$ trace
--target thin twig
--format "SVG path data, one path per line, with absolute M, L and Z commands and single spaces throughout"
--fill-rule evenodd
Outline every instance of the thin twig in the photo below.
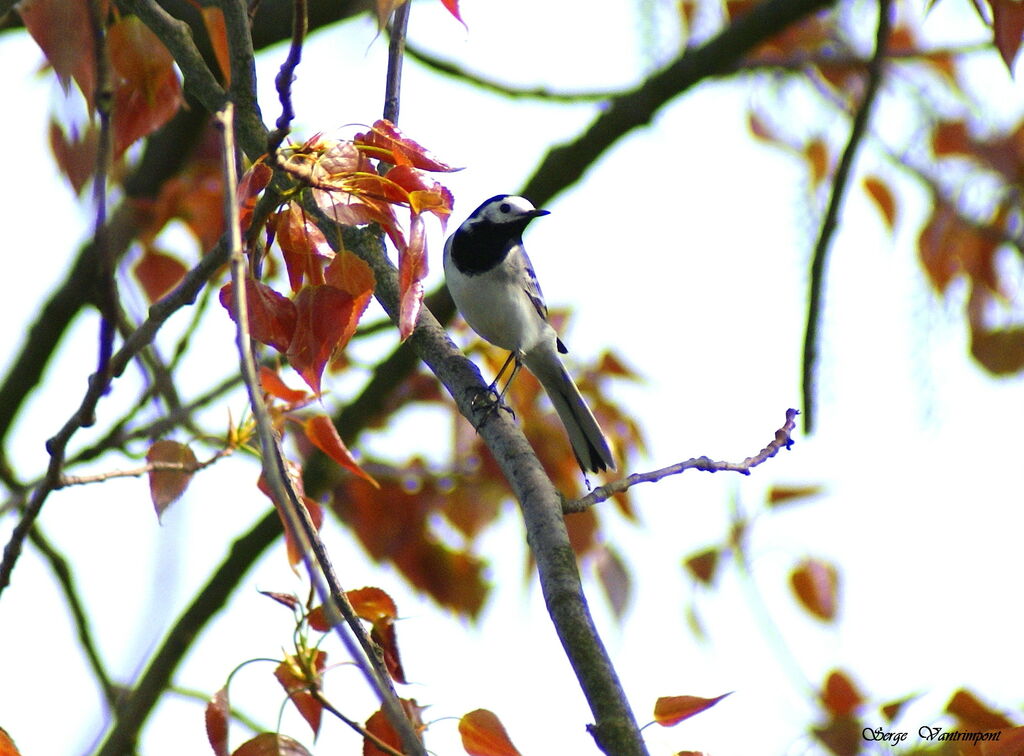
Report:
M 383 110 L 383 117 L 394 124 L 398 123 L 400 110 L 401 88 L 401 83 L 408 24 L 412 3 L 407 1 L 401 4 L 395 12 L 392 20 L 386 80 L 385 98 Z
M 301 61 L 304 38 L 307 30 L 307 9 L 305 0 L 293 0 L 292 38 L 288 54 L 275 79 L 275 83 L 282 109 L 281 113 L 276 122 L 276 127 L 268 136 L 267 153 L 274 154 L 290 131 L 290 126 L 295 116 L 291 96 L 291 86 L 295 78 L 295 70 Z
M 453 63 L 443 59 L 406 41 L 406 50 L 410 57 L 438 73 L 455 78 L 472 86 L 510 98 L 521 99 L 533 99 L 553 102 L 574 103 L 599 102 L 607 100 L 623 95 L 624 91 L 561 92 L 544 87 L 528 88 L 516 87 L 487 77 L 481 74 L 468 71 Z
M 237 186 L 232 129 L 232 106 L 229 102 L 219 116 L 224 131 L 225 175 L 234 315 L 236 320 L 236 338 L 242 376 L 247 390 L 261 445 L 264 477 L 282 516 L 296 541 L 311 582 L 331 619 L 338 619 L 339 611 L 345 622 L 332 621 L 332 626 L 381 702 L 382 709 L 410 755 L 425 756 L 426 751 L 402 707 L 380 655 L 348 601 L 333 571 L 324 546 L 292 482 L 278 436 L 264 401 L 253 357 L 247 317 L 246 290 L 247 265 L 243 251 L 237 204 L 233 200 Z
M 64 600 L 70 610 L 80 643 L 105 700 L 111 710 L 116 709 L 119 696 L 118 687 L 112 682 L 101 658 L 92 631 L 91 624 L 78 592 L 74 574 L 63 554 L 53 545 L 37 526 L 32 529 L 30 536 L 32 542 L 49 564 L 54 575 L 64 594 Z
M 75 476 L 69 475 L 62 475 L 56 489 L 77 485 L 82 485 L 106 481 L 117 478 L 138 477 L 154 472 L 176 472 L 194 474 L 212 465 L 233 453 L 234 449 L 227 446 L 206 460 L 193 463 L 160 461 L 150 461 L 135 468 L 125 469 L 119 469 L 88 475 Z
M 153 305 L 146 320 L 125 340 L 121 347 L 112 357 L 105 375 L 95 374 L 90 377 L 88 388 L 78 408 L 46 445 L 50 460 L 44 477 L 34 490 L 10 536 L 0 563 L 0 594 L 7 587 L 24 542 L 50 493 L 59 485 L 68 443 L 78 430 L 90 424 L 99 401 L 106 392 L 113 378 L 121 375 L 126 367 L 138 352 L 150 343 L 168 318 L 184 306 L 193 303 L 199 291 L 226 260 L 226 245 L 219 243 L 184 278 L 175 290 Z
M 99 135 L 95 170 L 93 180 L 93 199 L 95 207 L 95 221 L 93 239 L 99 265 L 95 275 L 96 303 L 101 315 L 97 367 L 97 373 L 102 376 L 107 372 L 112 354 L 118 311 L 118 297 L 113 254 L 107 239 L 107 180 L 113 149 L 111 121 L 114 98 L 110 62 L 106 45 L 105 18 L 106 3 L 92 0 L 89 4 L 89 18 L 95 64 L 96 85 L 93 94 L 93 102 L 99 119 Z
M 782 449 L 789 449 L 793 444 L 792 434 L 799 411 L 795 409 L 787 409 L 785 424 L 776 431 L 774 439 L 759 452 L 739 462 L 716 461 L 706 456 L 693 458 L 656 470 L 644 473 L 636 473 L 597 488 L 580 499 L 564 501 L 563 512 L 567 514 L 584 511 L 639 483 L 652 482 L 693 469 L 709 472 L 729 471 L 749 475 L 753 469 L 773 457 Z
M 854 158 L 867 130 L 871 109 L 880 88 L 890 26 L 890 0 L 879 0 L 879 14 L 874 54 L 868 67 L 866 88 L 862 102 L 854 117 L 848 141 L 836 171 L 830 199 L 814 251 L 810 270 L 808 304 L 803 351 L 802 382 L 805 433 L 811 433 L 814 427 L 816 408 L 815 380 L 818 356 L 819 327 L 822 315 L 825 267 L 830 246 L 838 225 L 838 217 L 851 176 Z

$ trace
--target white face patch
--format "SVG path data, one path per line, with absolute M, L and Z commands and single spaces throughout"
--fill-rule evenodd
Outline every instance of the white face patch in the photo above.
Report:
M 481 219 L 498 224 L 514 222 L 534 212 L 536 208 L 530 201 L 523 197 L 510 195 L 490 202 L 481 209 Z

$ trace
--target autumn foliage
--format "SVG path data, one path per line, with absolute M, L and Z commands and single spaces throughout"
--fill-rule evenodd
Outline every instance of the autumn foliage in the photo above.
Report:
M 289 567 L 301 575 L 313 540 L 331 517 L 344 526 L 367 561 L 387 566 L 386 579 L 404 583 L 467 623 L 481 617 L 494 588 L 481 538 L 508 508 L 509 488 L 498 460 L 431 373 L 416 361 L 400 362 L 423 320 L 429 264 L 441 255 L 427 240 L 446 231 L 456 200 L 443 181 L 456 169 L 387 118 L 368 117 L 342 134 L 291 134 L 278 145 L 228 155 L 241 174 L 233 197 L 222 157 L 229 141 L 201 97 L 182 88 L 196 73 L 162 16 L 129 10 L 155 4 L 107 1 L 23 0 L 15 11 L 67 95 L 81 97 L 86 115 L 79 123 L 53 117 L 47 138 L 58 166 L 76 195 L 121 196 L 123 249 L 99 232 L 94 245 L 106 255 L 88 269 L 112 270 L 111 289 L 129 290 L 152 318 L 194 305 L 199 314 L 178 343 L 181 354 L 201 335 L 199 320 L 207 304 L 222 324 L 231 323 L 259 364 L 253 402 L 227 418 L 218 434 L 203 433 L 169 379 L 180 353 L 163 360 L 145 341 L 134 347 L 150 384 L 139 406 L 155 405 L 174 422 L 139 423 L 136 408 L 109 430 L 105 447 L 80 453 L 79 463 L 112 451 L 137 458 L 137 468 L 75 479 L 64 475 L 65 449 L 49 444 L 56 472 L 33 476 L 3 472 L 24 539 L 33 527 L 25 480 L 48 491 L 130 475 L 145 476 L 157 520 L 178 503 L 203 471 L 229 458 L 269 458 L 255 407 L 265 410 L 293 502 L 283 501 L 266 474 L 254 474 L 249 494 L 263 495 L 277 512 Z M 974 361 L 994 376 L 1024 373 L 1024 320 L 1020 317 L 1016 278 L 1002 258 L 1021 251 L 1020 185 L 1024 176 L 1024 120 L 994 129 L 974 118 L 964 51 L 930 46 L 910 12 L 893 13 L 893 26 L 873 51 L 848 13 L 817 12 L 822 3 L 751 46 L 728 74 L 740 80 L 764 74 L 796 84 L 833 122 L 848 123 L 862 108 L 872 63 L 880 63 L 888 96 L 916 104 L 915 123 L 894 133 L 866 130 L 857 139 L 874 143 L 882 165 L 849 185 L 869 200 L 886 232 L 894 236 L 907 222 L 906 186 L 926 196 L 924 221 L 914 237 L 922 275 L 939 300 L 965 290 L 963 319 Z M 387 706 L 354 714 L 336 708 L 324 682 L 352 660 L 331 643 L 345 623 L 358 625 L 386 686 L 397 686 L 401 720 L 422 747 L 434 722 L 409 690 L 430 691 L 402 650 L 403 614 L 383 582 L 330 596 L 264 591 L 268 613 L 291 612 L 292 633 L 278 647 L 263 682 L 308 727 L 309 742 L 338 721 L 357 732 L 364 756 L 405 753 L 410 745 Z M 770 488 L 755 514 L 737 510 L 721 537 L 678 557 L 678 576 L 693 584 L 692 604 L 680 609 L 697 640 L 706 639 L 698 605 L 729 574 L 749 579 L 757 521 L 793 506 L 813 506 L 829 495 L 826 486 L 810 482 Z M 915 693 L 883 701 L 852 673 L 838 667 L 809 685 L 815 719 L 807 728 L 817 747 L 838 755 L 863 753 L 878 722 L 897 728 Z M 742 120 L 755 141 L 793 158 L 803 170 L 810 205 L 818 209 L 843 184 L 843 149 L 825 124 L 796 123 L 785 111 L 782 86 L 750 101 Z M 599 586 L 613 620 L 623 618 L 641 585 L 633 577 L 630 559 L 604 530 L 608 511 L 634 525 L 642 521 L 634 492 L 624 489 L 604 503 L 566 517 L 566 549 Z M 523 372 L 506 398 L 549 479 L 566 498 L 583 494 L 606 481 L 582 480 L 571 449 L 536 380 Z M 625 461 L 645 452 L 642 420 L 609 398 L 609 386 L 639 382 L 643 373 L 609 348 L 574 373 L 602 427 L 612 428 Z M 787 556 L 789 608 L 822 633 L 841 624 L 846 575 L 830 557 L 809 552 Z M 303 741 L 267 730 L 233 743 L 232 674 L 205 704 L 206 737 L 215 756 L 311 754 Z M 386 456 L 357 447 L 360 432 L 385 426 L 408 407 L 444 409 L 452 422 L 418 448 L 443 447 L 440 465 L 415 452 Z M 1008 754 L 1024 752 L 1024 727 L 964 684 L 939 714 L 966 731 L 1001 734 L 998 744 L 970 745 L 957 753 Z M 190 2 L 199 20 L 189 30 L 207 45 L 207 85 L 237 104 L 238 62 L 225 9 Z M 127 183 L 146 145 L 196 111 L 202 116 L 178 165 L 148 191 L 133 191 Z M 520 755 L 498 714 L 479 707 L 467 713 L 437 712 L 437 719 L 454 718 L 464 751 L 473 756 Z M 690 45 L 696 48 L 769 3 L 684 1 L 677 8 Z M 675 728 L 713 708 L 721 713 L 734 701 L 723 686 L 707 697 L 685 692 L 639 703 L 642 722 Z M 1024 4 L 1011 0 L 972 3 L 991 29 L 991 42 L 1011 72 L 1018 60 L 1024 28 Z M 351 346 L 382 331 L 393 335 L 378 365 L 360 364 Z M 453 331 L 489 376 L 506 357 L 454 327 Z M 622 191 L 655 194 L 649 165 L 621 178 Z M 380 30 L 388 29 L 402 1 L 380 0 L 372 7 Z M 398 297 L 389 307 L 380 291 L 393 257 Z M 97 403 L 118 377 L 104 368 L 94 378 Z M 168 230 L 184 228 L 195 248 L 170 248 Z M 0 728 L 0 756 L 18 756 L 13 740 Z M 465 24 L 457 0 L 441 0 L 454 22 Z M 385 303 L 387 321 L 369 315 L 374 297 Z M 136 327 L 125 319 L 118 337 L 129 346 Z M 551 324 L 563 331 L 569 315 L 552 309 Z M 81 283 L 94 305 L 100 278 Z M 241 261 L 245 277 L 230 278 L 230 260 Z M 341 380 L 359 383 L 359 392 L 341 395 Z M 95 422 L 94 412 L 74 416 L 82 429 Z M 226 206 L 238 211 L 238 229 L 226 221 Z M 969 197 L 959 189 L 970 181 L 980 188 Z M 241 249 L 230 249 L 233 230 L 241 237 Z M 931 752 L 954 753 L 945 742 Z

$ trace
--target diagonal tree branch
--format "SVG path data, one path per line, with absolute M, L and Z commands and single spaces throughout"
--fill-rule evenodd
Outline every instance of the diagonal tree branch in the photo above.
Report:
M 584 134 L 572 141 L 551 149 L 528 181 L 522 192 L 539 206 L 548 203 L 555 195 L 580 179 L 585 171 L 618 140 L 630 131 L 649 122 L 657 111 L 672 99 L 706 78 L 731 72 L 743 55 L 786 27 L 819 10 L 834 4 L 837 0 L 765 0 L 737 19 L 717 36 L 699 48 L 689 50 L 666 68 L 652 76 L 635 89 L 611 100 Z
M 880 87 L 890 27 L 890 0 L 879 0 L 875 51 L 867 70 L 867 82 L 862 102 L 854 117 L 848 141 L 842 155 L 833 181 L 832 192 L 812 258 L 809 281 L 808 306 L 803 350 L 802 379 L 805 433 L 811 433 L 816 419 L 815 382 L 818 354 L 819 328 L 822 315 L 825 267 L 831 242 L 838 225 L 838 218 L 849 182 L 856 153 L 866 134 L 872 107 Z

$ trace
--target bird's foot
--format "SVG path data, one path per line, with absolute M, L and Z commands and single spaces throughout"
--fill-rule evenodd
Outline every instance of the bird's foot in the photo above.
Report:
M 473 393 L 470 403 L 475 415 L 478 419 L 474 423 L 474 427 L 478 432 L 495 411 L 502 410 L 508 412 L 513 419 L 515 419 L 515 412 L 504 402 L 501 394 L 497 390 L 493 383 L 484 390 L 472 389 Z

